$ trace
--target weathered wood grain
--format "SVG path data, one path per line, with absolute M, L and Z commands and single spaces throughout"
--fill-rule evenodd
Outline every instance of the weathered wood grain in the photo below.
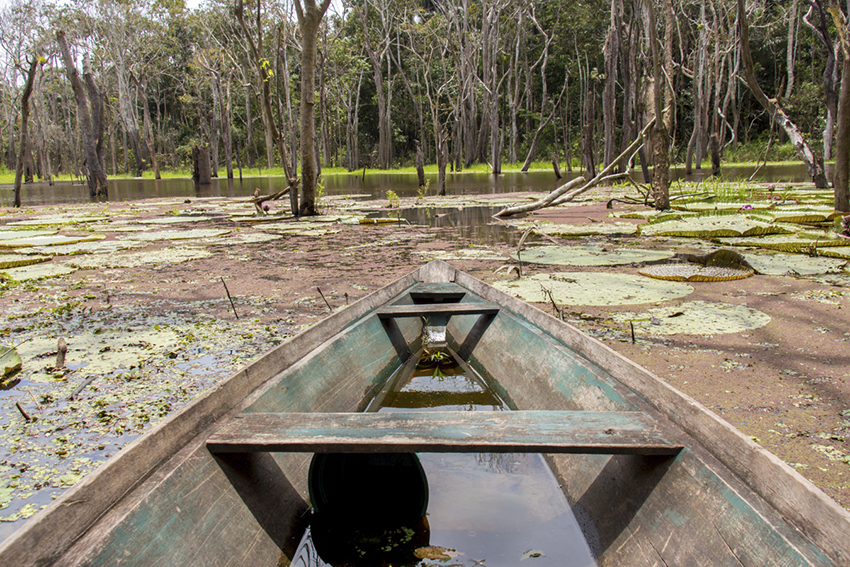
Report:
M 450 316 L 455 315 L 469 315 L 494 314 L 499 312 L 499 306 L 494 304 L 476 303 L 435 303 L 431 304 L 393 305 L 381 308 L 376 312 L 381 319 L 407 317 L 424 317 L 442 315 Z
M 207 441 L 207 447 L 215 453 L 240 452 L 516 452 L 669 455 L 677 454 L 682 448 L 682 443 L 671 442 L 644 414 L 620 412 L 518 411 L 514 412 L 457 412 L 326 413 L 267 413 L 243 414 L 233 419 Z

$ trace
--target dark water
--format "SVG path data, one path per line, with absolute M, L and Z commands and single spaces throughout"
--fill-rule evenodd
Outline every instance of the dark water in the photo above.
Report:
M 122 179 L 109 181 L 109 201 L 117 202 L 156 198 L 190 199 L 208 197 L 243 197 L 251 195 L 257 187 L 266 195 L 286 188 L 283 177 L 246 177 L 242 180 L 214 179 L 210 185 L 198 186 L 189 178 L 156 180 L 148 179 Z M 447 194 L 454 195 L 496 194 L 516 192 L 551 191 L 581 172 L 565 173 L 562 180 L 556 179 L 552 171 L 526 173 L 511 172 L 497 176 L 487 173 L 447 173 Z M 324 175 L 323 180 L 326 195 L 362 194 L 375 198 L 385 198 L 387 191 L 391 190 L 401 197 L 411 197 L 417 195 L 418 183 L 416 174 L 393 174 L 367 171 L 365 178 L 360 173 Z M 22 206 L 83 203 L 91 201 L 86 185 L 63 182 L 51 186 L 46 183 L 36 183 L 22 186 Z M 769 165 L 756 173 L 754 180 L 769 182 L 804 182 L 809 180 L 805 167 L 801 164 Z M 755 167 L 724 167 L 723 176 L 725 180 L 746 180 L 754 173 Z M 691 175 L 685 175 L 683 168 L 672 168 L 671 178 L 691 181 L 709 177 L 710 169 L 697 170 Z M 9 207 L 13 205 L 13 185 L 0 185 L 0 206 Z M 436 175 L 428 175 L 431 186 L 429 194 L 434 195 L 437 184 Z M 640 176 L 640 171 L 635 171 L 633 176 Z
M 444 548 L 452 559 L 396 561 L 392 565 L 510 566 L 527 565 L 568 567 L 595 565 L 590 549 L 557 481 L 541 455 L 522 453 L 495 454 L 485 453 L 424 453 L 419 456 L 427 478 L 428 489 L 427 530 L 418 529 L 416 545 Z M 451 360 L 438 365 L 425 363 L 404 379 L 384 398 L 378 411 L 506 411 L 505 405 L 472 369 Z M 290 565 L 302 567 L 326 567 L 314 541 L 315 535 L 308 529 Z M 334 565 L 381 565 L 380 559 L 360 560 L 355 559 L 350 563 L 334 563 Z

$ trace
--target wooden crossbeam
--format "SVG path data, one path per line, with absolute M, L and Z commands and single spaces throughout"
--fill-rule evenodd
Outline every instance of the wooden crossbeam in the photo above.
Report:
M 432 304 L 394 305 L 383 307 L 377 311 L 378 316 L 382 319 L 406 317 L 423 317 L 445 315 L 445 316 L 460 315 L 488 314 L 492 315 L 498 313 L 499 309 L 498 305 L 487 303 L 449 303 L 439 304 Z
M 552 453 L 675 455 L 683 448 L 682 444 L 669 440 L 658 426 L 644 414 L 635 412 L 541 411 L 494 411 L 462 412 L 319 413 L 264 413 L 242 414 L 234 418 L 206 441 L 206 446 L 214 453 L 237 452 L 317 452 L 321 453 L 476 452 L 502 453 L 517 452 Z

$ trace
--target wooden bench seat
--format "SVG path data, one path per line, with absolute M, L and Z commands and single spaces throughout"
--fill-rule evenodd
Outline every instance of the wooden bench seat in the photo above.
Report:
M 659 427 L 644 414 L 635 412 L 541 411 L 494 411 L 458 412 L 321 413 L 246 413 L 235 417 L 207 440 L 206 445 L 213 453 L 281 452 L 360 453 L 439 452 L 478 452 L 501 453 L 513 452 L 666 455 L 675 455 L 683 448 L 682 444 L 671 441 Z
M 379 318 L 383 319 L 407 317 L 419 317 L 465 315 L 493 315 L 497 314 L 499 310 L 499 306 L 491 303 L 430 303 L 426 304 L 394 305 L 385 307 L 378 310 L 377 314 Z

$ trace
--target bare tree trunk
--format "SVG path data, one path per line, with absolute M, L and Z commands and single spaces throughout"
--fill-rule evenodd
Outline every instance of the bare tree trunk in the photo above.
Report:
M 26 141 L 28 140 L 29 100 L 33 89 L 33 85 L 38 65 L 38 57 L 33 55 L 26 77 L 26 82 L 21 97 L 21 138 L 16 164 L 14 187 L 14 207 L 21 208 L 21 182 L 23 170 L 24 153 L 24 149 L 27 145 Z
M 102 130 L 101 109 L 102 105 L 99 96 L 91 97 L 96 91 L 93 87 L 93 81 L 87 80 L 88 90 L 79 76 L 65 38 L 65 31 L 59 30 L 56 35 L 63 58 L 67 74 L 72 87 L 77 105 L 77 118 L 82 138 L 88 172 L 88 186 L 92 197 L 108 194 L 107 179 L 99 154 L 98 147 L 102 145 L 102 139 L 97 139 Z M 86 64 L 84 60 L 84 74 L 86 71 Z
M 616 129 L 615 125 L 616 105 L 616 87 L 618 79 L 617 72 L 619 62 L 618 59 L 620 51 L 620 25 L 618 13 L 618 0 L 611 0 L 610 8 L 611 12 L 608 33 L 603 48 L 603 54 L 605 69 L 605 81 L 602 96 L 603 125 L 604 135 L 604 163 L 610 163 L 616 152 Z
M 794 145 L 800 158 L 806 165 L 809 173 L 816 187 L 823 189 L 829 188 L 825 175 L 822 158 L 816 156 L 807 143 L 799 130 L 786 114 L 776 99 L 768 99 L 758 83 L 755 75 L 751 53 L 749 47 L 749 29 L 745 11 L 744 0 L 737 0 L 742 62 L 746 81 L 750 90 L 760 104 L 768 113 L 774 122 L 785 130 L 790 140 Z
M 668 128 L 664 120 L 663 95 L 664 75 L 658 43 L 654 5 L 650 3 L 647 8 L 650 47 L 652 55 L 655 123 L 650 132 L 649 137 L 651 143 L 653 168 L 652 177 L 652 196 L 656 210 L 665 210 L 669 208 L 668 149 L 669 139 Z
M 835 166 L 833 183 L 834 195 L 834 207 L 836 211 L 850 212 L 850 47 L 847 36 L 848 30 L 842 14 L 836 9 L 832 14 L 835 25 L 840 31 L 839 35 L 842 49 L 843 61 L 842 78 L 838 104 Z
M 323 0 L 321 5 L 317 6 L 315 0 L 302 0 L 295 0 L 296 11 L 301 32 L 302 51 L 301 59 L 301 183 L 303 199 L 298 215 L 318 215 L 316 205 L 317 169 L 315 146 L 315 111 L 314 107 L 315 87 L 315 68 L 319 26 L 331 0 Z
M 119 115 L 125 130 L 129 138 L 134 155 L 135 169 L 135 176 L 140 177 L 144 169 L 143 157 L 138 128 L 135 115 L 132 108 L 130 88 L 127 77 L 127 72 L 125 68 L 123 59 L 119 59 L 116 72 L 117 76 Z

